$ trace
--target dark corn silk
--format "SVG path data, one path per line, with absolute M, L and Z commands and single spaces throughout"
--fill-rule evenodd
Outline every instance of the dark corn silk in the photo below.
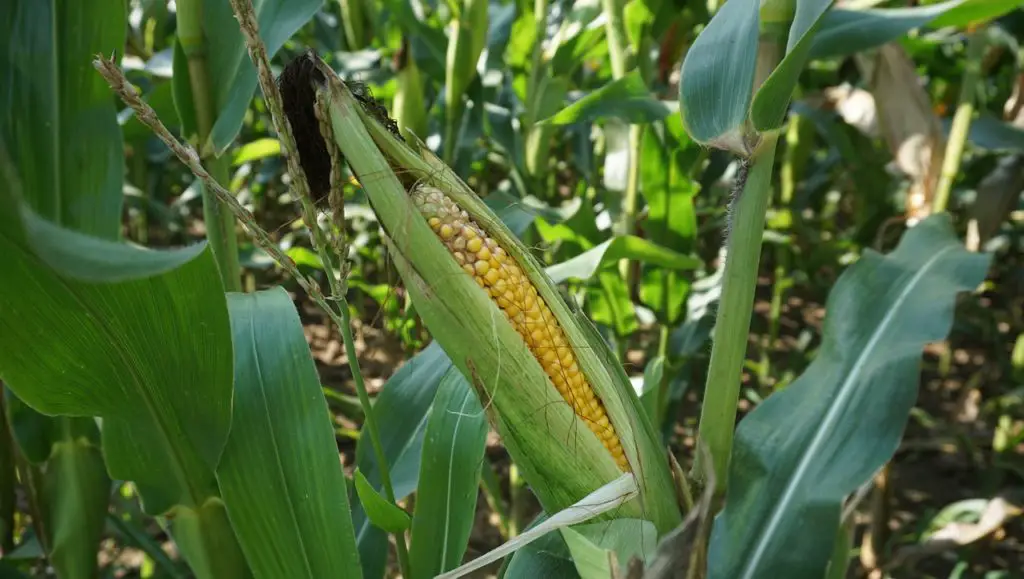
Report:
M 598 438 L 613 457 L 621 470 L 630 471 L 618 434 L 610 422 L 604 407 L 579 367 L 576 357 L 561 326 L 535 287 L 512 257 L 450 198 L 434 187 L 422 186 L 414 189 L 411 194 L 412 200 L 433 230 L 449 250 L 457 262 L 489 295 L 524 340 L 562 397 Z
M 312 195 L 317 202 L 325 198 L 330 190 L 331 158 L 323 139 L 315 109 L 317 87 L 325 84 L 325 66 L 313 50 L 308 50 L 288 63 L 277 81 L 282 98 L 285 115 L 290 123 L 299 153 L 300 163 L 307 177 Z M 366 112 L 372 116 L 398 138 L 403 140 L 396 124 L 389 116 L 386 107 L 375 99 L 367 86 L 357 82 L 345 82 L 347 87 Z

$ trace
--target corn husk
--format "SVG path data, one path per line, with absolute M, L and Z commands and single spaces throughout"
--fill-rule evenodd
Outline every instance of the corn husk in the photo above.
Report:
M 570 506 L 622 474 L 607 449 L 561 397 L 521 337 L 485 291 L 463 271 L 415 207 L 406 191 L 425 183 L 442 190 L 485 229 L 520 266 L 561 325 L 581 369 L 601 401 L 620 438 L 638 487 L 638 496 L 606 516 L 648 519 L 664 534 L 682 520 L 666 455 L 623 370 L 588 320 L 561 300 L 557 289 L 525 247 L 459 177 L 410 133 L 405 135 L 410 144 L 401 141 L 360 104 L 341 81 L 322 63 L 317 63 L 327 80 L 318 89 L 319 98 L 327 99 L 336 142 L 365 191 L 383 229 L 391 256 L 419 313 L 431 333 L 476 390 L 489 419 L 545 510 L 551 514 Z

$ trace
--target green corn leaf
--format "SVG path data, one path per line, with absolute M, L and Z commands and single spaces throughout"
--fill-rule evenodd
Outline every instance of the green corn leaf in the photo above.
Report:
M 225 298 L 216 266 L 205 244 L 167 252 L 138 249 L 89 237 L 56 226 L 31 213 L 8 189 L 0 189 L 0 250 L 7 258 L 12 280 L 0 288 L 0 377 L 15 394 L 35 409 L 46 414 L 103 417 L 103 450 L 107 467 L 112 477 L 136 482 L 149 514 L 177 514 L 175 525 L 218 497 L 213 474 L 229 430 L 232 389 L 231 346 Z M 201 535 L 222 538 L 220 545 L 202 544 L 220 551 L 216 564 L 200 577 L 237 573 L 237 546 L 225 519 L 198 514 L 195 519 L 199 525 L 224 525 L 218 528 L 202 527 Z M 47 350 L 45 359 L 33 354 Z
M 659 395 L 664 375 L 665 357 L 660 355 L 649 360 L 644 370 L 643 379 L 642 391 L 640 395 L 640 400 L 652 423 L 657 425 L 661 423 L 661 416 L 659 412 Z
M 682 254 L 637 236 L 628 235 L 614 237 L 568 260 L 549 267 L 545 270 L 555 284 L 571 278 L 587 280 L 594 276 L 602 267 L 616 263 L 623 258 L 655 266 L 677 270 L 687 270 L 699 268 L 704 264 L 699 258 Z
M 402 416 L 403 420 L 381 420 L 379 428 L 381 441 L 388 464 L 396 498 L 402 500 L 417 488 L 424 434 L 430 409 L 442 378 L 451 366 L 451 362 L 437 343 L 433 343 L 405 363 L 385 384 L 374 402 L 374 412 L 379 416 Z M 386 534 L 371 524 L 361 503 L 352 505 L 352 514 L 364 576 L 368 578 L 383 578 L 389 548 Z M 379 469 L 368 437 L 361 437 L 356 448 L 356 466 L 373 488 L 381 489 Z
M 563 535 L 560 531 L 548 533 L 535 541 L 517 550 L 506 562 L 504 566 L 504 575 L 499 575 L 509 579 L 536 579 L 540 577 L 555 577 L 569 579 L 577 579 L 579 575 L 570 551 L 564 539 Z M 540 522 L 545 518 L 542 514 L 530 527 Z
M 195 135 L 197 131 L 196 116 L 186 50 L 196 49 L 205 54 L 214 120 L 208 143 L 200 143 L 200 150 L 209 150 L 218 156 L 225 151 L 238 134 L 257 85 L 256 71 L 251 61 L 229 0 L 206 0 L 201 2 L 203 31 L 207 31 L 203 39 L 175 39 L 172 82 L 175 104 L 185 135 Z M 262 0 L 254 3 L 260 35 L 271 58 L 297 30 L 307 23 L 322 5 L 324 0 Z
M 481 466 L 483 462 L 488 427 L 485 414 L 473 390 L 463 376 L 452 367 L 442 380 L 434 402 L 425 435 L 410 543 L 410 562 L 413 578 L 429 578 L 457 567 L 462 561 L 475 520 Z
M 123 140 L 106 82 L 96 74 L 91 63 L 94 54 L 116 52 L 124 46 L 127 28 L 125 7 L 120 0 L 104 0 L 88 4 L 71 2 L 13 0 L 0 6 L 0 59 L 0 84 L 8 88 L 0 92 L 0 155 L 10 158 L 17 175 L 2 175 L 9 183 L 16 179 L 23 188 L 24 201 L 40 215 L 73 229 L 110 240 L 119 238 L 122 206 Z M 103 533 L 110 487 L 94 419 L 45 416 L 7 395 L 15 438 L 38 475 L 25 485 L 42 512 L 37 530 L 47 547 L 49 561 L 63 578 L 92 577 L 96 572 L 96 552 Z M 13 220 L 19 208 L 5 204 L 5 194 L 0 192 L 0 211 L 10 211 Z M 8 234 L 18 235 L 13 225 Z M 1 307 L 0 319 L 7 316 Z
M 822 577 L 831 553 L 843 498 L 864 483 L 894 454 L 916 397 L 921 352 L 926 343 L 943 339 L 950 329 L 957 293 L 975 288 L 984 279 L 990 256 L 968 253 L 957 240 L 946 214 L 932 216 L 908 231 L 894 252 L 884 257 L 870 250 L 843 274 L 828 299 L 823 344 L 807 371 L 789 387 L 772 395 L 739 423 L 732 455 L 726 505 L 714 524 L 709 553 L 709 578 L 740 579 L 765 576 Z
M 968 137 L 972 144 L 978 147 L 992 151 L 1024 151 L 1024 130 L 1001 120 L 990 114 L 983 113 L 971 121 Z
M 355 485 L 360 501 L 369 520 L 377 527 L 391 533 L 400 533 L 408 530 L 411 525 L 411 519 L 407 513 L 381 496 L 370 484 L 362 473 L 358 469 L 354 476 Z
M 811 50 L 811 58 L 817 59 L 841 57 L 871 49 L 897 39 L 910 31 L 927 25 L 943 14 L 963 4 L 965 0 L 949 0 L 945 2 L 910 8 L 873 9 L 857 10 L 833 9 L 824 16 L 814 38 Z
M 560 529 L 581 579 L 604 579 L 610 577 L 623 575 L 630 560 L 636 558 L 644 562 L 648 561 L 657 545 L 657 534 L 652 524 L 648 521 L 636 519 L 620 519 L 612 521 L 579 525 Z M 618 568 L 612 568 L 609 557 L 613 552 L 618 564 Z
M 106 509 L 111 491 L 111 482 L 107 474 L 100 448 L 100 436 L 94 420 L 88 418 L 60 418 L 51 420 L 61 431 L 46 462 L 40 467 L 42 476 L 41 495 L 35 498 L 43 505 L 43 528 L 47 536 L 48 558 L 63 579 L 91 579 L 96 574 L 96 551 L 103 536 Z
M 345 568 L 347 577 L 361 577 L 345 482 L 327 406 L 321 390 L 319 378 L 291 298 L 282 288 L 276 288 L 254 294 L 228 294 L 235 360 L 235 392 L 231 433 L 216 472 L 224 502 L 242 548 L 256 576 L 327 578 Z
M 1020 0 L 966 0 L 950 9 L 931 22 L 931 26 L 938 28 L 950 26 L 957 27 L 966 27 L 973 24 L 981 24 L 995 19 L 1022 7 L 1024 3 Z
M 704 144 L 720 142 L 736 143 L 742 138 L 752 97 L 759 32 L 759 0 L 731 0 L 723 5 L 689 50 L 681 68 L 680 93 L 680 109 L 687 131 L 695 141 Z
M 91 3 L 60 0 L 4 0 L 0 7 L 0 80 L 0 140 L 0 149 L 5 149 L 19 172 L 28 204 L 39 214 L 72 229 L 107 239 L 118 239 L 122 205 L 121 185 L 124 162 L 122 138 L 109 88 L 91 65 L 95 53 L 120 52 L 125 42 L 127 26 L 124 0 L 97 0 Z
M 274 156 L 279 156 L 281 153 L 280 141 L 275 138 L 268 137 L 255 140 L 243 145 L 236 150 L 232 158 L 232 165 L 240 165 Z
M 587 287 L 586 309 L 591 320 L 595 323 L 612 329 L 617 337 L 623 338 L 630 335 L 639 329 L 636 310 L 630 296 L 629 289 L 618 270 L 613 267 L 606 267 L 596 276 L 597 284 Z
M 797 0 L 796 9 L 788 35 L 786 54 L 759 89 L 754 97 L 750 115 L 755 128 L 759 131 L 773 130 L 781 126 L 794 89 L 797 85 L 800 74 L 809 58 L 816 29 L 834 0 Z
M 639 71 L 634 70 L 621 78 L 612 81 L 552 115 L 540 121 L 539 125 L 564 125 L 582 122 L 588 122 L 607 117 L 619 118 L 631 123 L 638 124 L 651 122 L 663 119 L 671 113 L 668 106 L 654 97 L 641 78 Z
M 697 233 L 697 224 L 694 200 L 700 185 L 689 178 L 689 173 L 697 158 L 698 148 L 683 132 L 680 117 L 674 116 L 666 120 L 664 126 L 654 125 L 643 132 L 640 175 L 641 189 L 647 202 L 648 214 L 644 226 L 647 238 L 658 245 L 686 253 L 692 251 Z M 687 277 L 679 272 L 649 264 L 644 266 L 641 279 L 640 299 L 652 309 L 659 322 L 673 326 L 682 315 L 689 284 Z
M 253 575 L 247 566 L 234 534 L 223 502 L 217 497 L 210 497 L 197 507 L 183 507 L 174 509 L 172 531 L 175 542 L 196 577 L 214 579 L 222 577 L 239 577 L 243 579 L 251 579 Z

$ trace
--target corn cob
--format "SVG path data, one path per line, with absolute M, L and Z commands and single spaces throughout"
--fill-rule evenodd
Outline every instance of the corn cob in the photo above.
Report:
M 430 186 L 418 186 L 410 193 L 414 204 L 463 270 L 484 289 L 513 325 L 562 397 L 609 451 L 622 471 L 630 470 L 620 439 L 609 419 L 603 404 L 582 372 L 564 332 L 551 310 L 518 265 L 496 241 L 450 198 L 437 188 Z

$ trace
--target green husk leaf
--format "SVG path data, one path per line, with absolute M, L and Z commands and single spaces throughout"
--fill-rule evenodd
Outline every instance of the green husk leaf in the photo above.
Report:
M 522 244 L 449 168 L 423 148 L 417 150 L 400 142 L 365 112 L 332 73 L 327 73 L 332 123 L 338 144 L 368 194 L 386 235 L 393 260 L 428 327 L 481 397 L 481 402 L 545 509 L 552 513 L 572 504 L 620 474 L 610 454 L 561 398 L 524 342 L 494 303 L 460 268 L 418 213 L 382 152 L 386 153 L 390 162 L 421 182 L 437 186 L 463 208 L 518 262 L 561 323 L 579 358 L 580 365 L 604 403 L 633 464 L 641 465 L 639 483 L 647 504 L 638 499 L 626 503 L 614 516 L 650 517 L 661 532 L 679 523 L 679 513 L 672 494 L 659 492 L 672 484 L 664 455 L 645 429 L 642 441 L 637 441 L 634 432 L 640 410 L 621 370 L 609 370 L 589 345 L 554 286 Z

